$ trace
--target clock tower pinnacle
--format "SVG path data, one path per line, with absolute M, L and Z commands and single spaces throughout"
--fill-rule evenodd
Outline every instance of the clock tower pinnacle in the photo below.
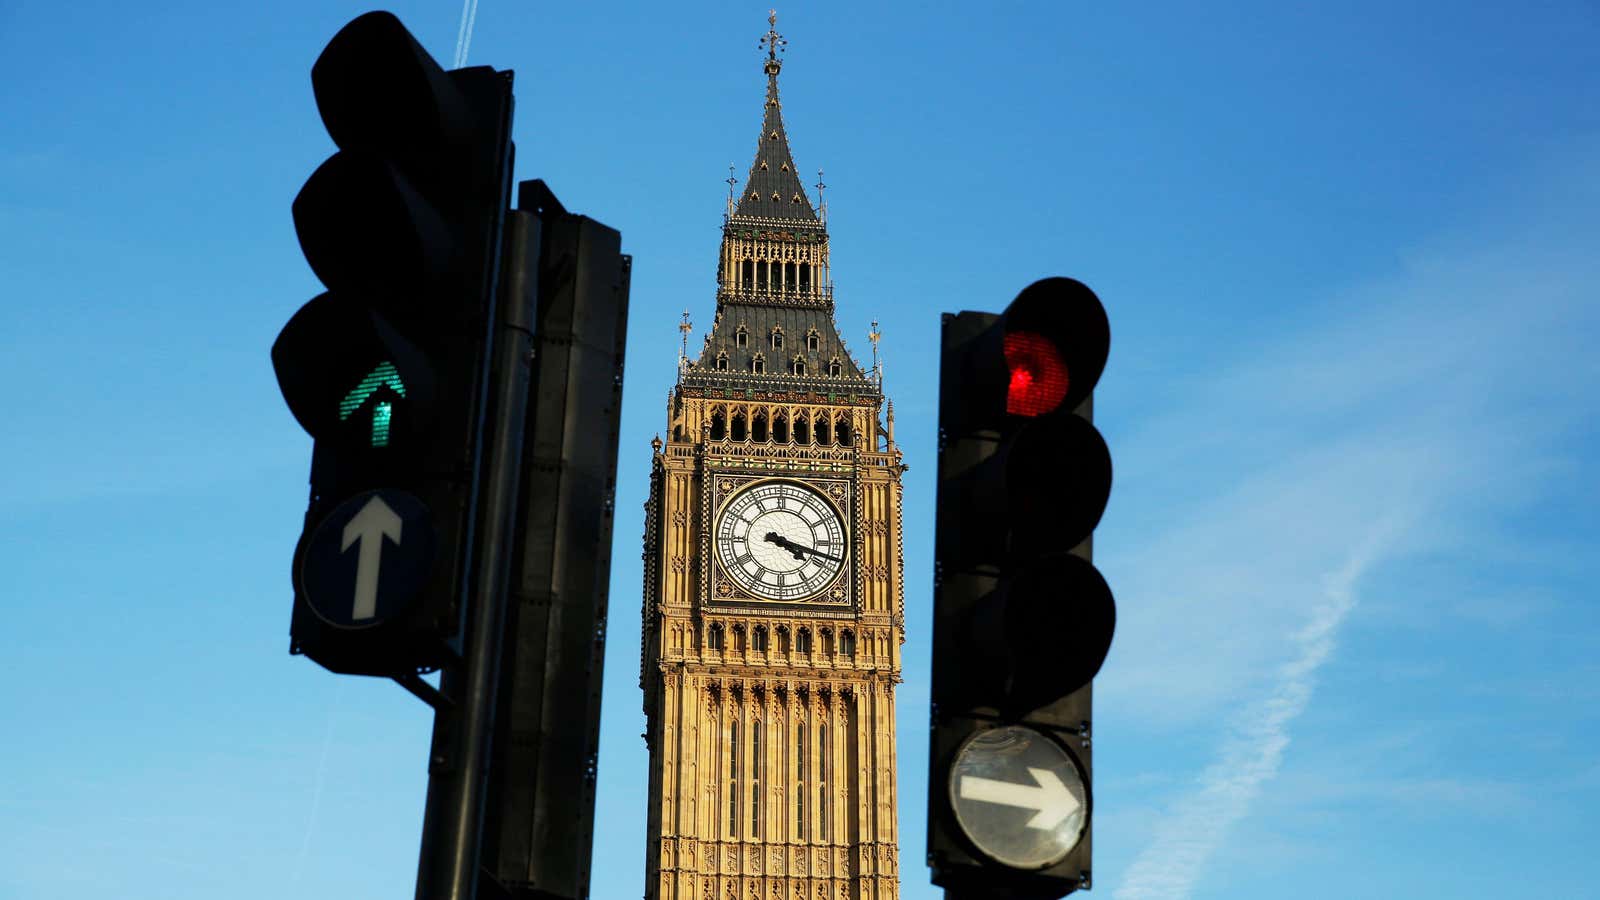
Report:
M 652 444 L 651 491 L 646 507 L 641 674 L 650 755 L 646 900 L 891 900 L 899 896 L 894 696 L 900 676 L 904 594 L 901 504 L 902 459 L 886 424 L 880 368 L 865 373 L 836 331 L 827 228 L 800 183 L 782 119 L 777 83 L 784 44 L 773 14 L 762 42 L 767 88 L 760 135 L 748 176 L 723 218 L 714 319 L 696 358 L 684 354 L 668 404 L 667 440 Z

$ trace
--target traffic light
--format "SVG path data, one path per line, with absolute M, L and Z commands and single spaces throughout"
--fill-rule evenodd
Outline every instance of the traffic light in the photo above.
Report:
M 327 289 L 292 316 L 271 349 L 275 374 L 291 413 L 314 439 L 309 506 L 295 556 L 291 649 L 336 672 L 398 676 L 448 664 L 459 657 L 487 381 L 488 342 L 511 169 L 511 74 L 484 67 L 444 71 L 393 15 L 374 11 L 351 21 L 331 40 L 312 68 L 312 83 L 321 118 L 338 151 L 313 173 L 293 202 L 293 219 L 306 260 Z
M 1091 535 L 1104 510 L 1112 483 L 1109 450 L 1091 421 L 1091 394 L 1108 358 L 1109 328 L 1104 308 L 1092 290 L 1074 279 L 1056 277 L 1030 284 L 1000 315 L 972 312 L 944 316 L 942 336 L 928 843 L 932 882 L 973 897 L 1055 898 L 1090 885 L 1090 765 L 1091 681 L 1108 652 L 1116 617 L 1111 590 L 1090 561 Z

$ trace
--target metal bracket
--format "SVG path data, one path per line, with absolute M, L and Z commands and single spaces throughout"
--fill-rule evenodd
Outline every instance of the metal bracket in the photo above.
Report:
M 398 676 L 392 676 L 395 681 L 414 695 L 426 703 L 436 711 L 442 711 L 453 707 L 454 703 L 452 699 L 422 679 L 420 675 L 414 672 Z

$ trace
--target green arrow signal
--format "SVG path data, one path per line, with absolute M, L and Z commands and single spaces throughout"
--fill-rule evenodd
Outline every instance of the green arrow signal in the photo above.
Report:
M 392 362 L 384 361 L 362 379 L 356 387 L 346 395 L 340 404 L 340 420 L 344 421 L 360 409 L 379 388 L 387 386 L 402 397 L 406 396 L 406 389 Z M 374 405 L 372 423 L 372 447 L 387 447 L 392 409 L 391 404 L 385 401 L 380 401 Z

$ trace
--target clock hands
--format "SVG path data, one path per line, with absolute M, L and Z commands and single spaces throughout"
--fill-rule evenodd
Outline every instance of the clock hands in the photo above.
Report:
M 813 548 L 803 546 L 791 541 L 775 532 L 768 532 L 763 540 L 774 544 L 790 552 L 794 559 L 803 560 L 804 554 L 808 554 L 839 563 L 843 562 L 842 558 L 823 553 Z

